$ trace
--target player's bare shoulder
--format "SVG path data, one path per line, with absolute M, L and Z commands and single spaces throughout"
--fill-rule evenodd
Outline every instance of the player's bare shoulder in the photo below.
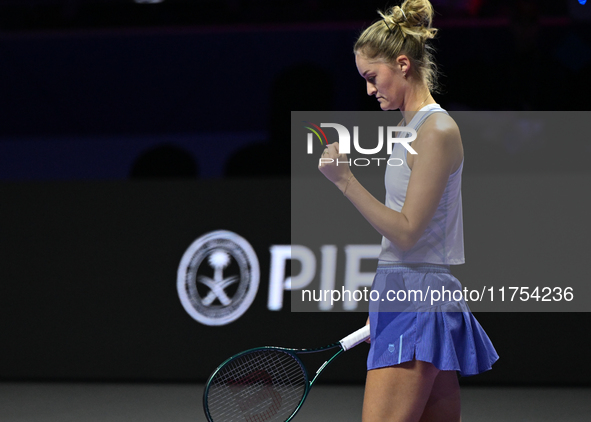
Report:
M 432 113 L 425 121 L 417 133 L 417 140 L 413 142 L 413 146 L 420 156 L 421 150 L 428 153 L 433 153 L 437 156 L 446 156 L 451 164 L 453 170 L 457 169 L 460 165 L 463 159 L 463 149 L 460 131 L 458 126 L 452 117 L 445 113 Z
M 432 113 L 425 121 L 420 129 L 420 137 L 424 139 L 439 140 L 448 143 L 459 143 L 461 146 L 461 137 L 459 128 L 454 119 L 446 113 Z

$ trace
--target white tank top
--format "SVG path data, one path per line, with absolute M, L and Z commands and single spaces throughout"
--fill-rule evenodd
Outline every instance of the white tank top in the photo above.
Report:
M 379 257 L 379 261 L 414 263 L 428 263 L 448 265 L 464 264 L 463 229 L 461 189 L 461 178 L 464 160 L 463 159 L 460 167 L 450 176 L 440 202 L 432 220 L 419 240 L 413 248 L 405 252 L 396 247 L 393 243 L 384 237 L 382 241 L 382 249 Z M 405 201 L 411 170 L 407 165 L 406 156 L 407 150 L 402 144 L 396 143 L 389 158 L 399 158 L 391 162 L 403 162 L 398 166 L 387 166 L 385 176 L 386 194 L 385 205 L 394 210 L 400 212 Z M 448 113 L 438 104 L 431 104 L 422 108 L 406 126 L 417 130 L 431 114 L 438 112 Z M 398 136 L 405 136 L 401 132 Z M 406 133 L 407 138 L 410 133 Z

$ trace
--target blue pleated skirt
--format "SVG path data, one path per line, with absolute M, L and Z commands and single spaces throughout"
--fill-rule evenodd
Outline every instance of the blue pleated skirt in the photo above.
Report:
M 395 365 L 415 359 L 432 363 L 440 370 L 456 370 L 463 376 L 475 375 L 491 369 L 492 364 L 498 359 L 498 355 L 486 333 L 472 314 L 459 292 L 450 293 L 462 289 L 460 282 L 451 273 L 448 266 L 429 264 L 404 264 L 380 262 L 373 282 L 369 316 L 370 320 L 371 344 L 367 364 L 368 370 Z

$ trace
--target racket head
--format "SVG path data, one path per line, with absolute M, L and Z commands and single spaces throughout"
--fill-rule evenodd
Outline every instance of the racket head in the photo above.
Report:
M 215 370 L 207 381 L 203 399 L 204 411 L 209 422 L 283 422 L 291 420 L 300 408 L 308 393 L 310 385 L 305 367 L 295 353 L 289 349 L 270 347 L 262 347 L 242 352 L 228 359 Z

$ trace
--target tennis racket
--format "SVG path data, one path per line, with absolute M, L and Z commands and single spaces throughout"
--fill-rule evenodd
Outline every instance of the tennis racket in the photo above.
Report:
M 339 355 L 367 339 L 370 333 L 369 324 L 337 342 L 323 347 L 311 349 L 297 349 L 274 347 L 261 347 L 244 351 L 226 360 L 212 373 L 205 387 L 203 403 L 206 416 L 209 422 L 286 422 L 291 420 L 300 409 L 314 383 L 322 371 Z M 311 380 L 303 364 L 297 355 L 325 351 L 331 349 L 339 349 L 335 354 L 321 365 Z

